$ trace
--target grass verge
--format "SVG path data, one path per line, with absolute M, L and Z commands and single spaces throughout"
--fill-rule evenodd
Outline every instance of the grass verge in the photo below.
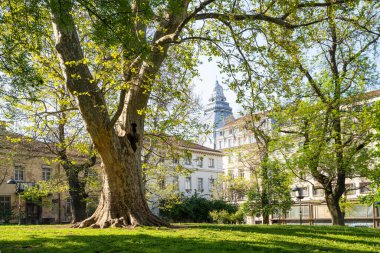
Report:
M 380 230 L 364 228 L 309 226 L 288 226 L 280 225 L 274 226 L 257 225 L 253 226 L 243 225 L 187 224 L 180 228 L 172 229 L 162 228 L 140 227 L 132 230 L 124 229 L 72 229 L 67 226 L 26 226 L 8 225 L 0 226 L 0 253 L 15 252 L 78 252 L 82 253 L 89 252 L 144 252 L 149 253 L 192 252 L 346 252 L 350 253 L 371 252 L 380 252 Z

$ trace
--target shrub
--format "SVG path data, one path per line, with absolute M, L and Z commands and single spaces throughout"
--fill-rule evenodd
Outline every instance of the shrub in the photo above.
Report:
M 217 211 L 212 211 L 211 210 L 210 215 L 213 221 L 218 223 L 221 224 L 239 224 L 244 222 L 244 212 L 240 209 L 236 211 L 231 213 L 225 210 Z
M 229 223 L 230 219 L 230 214 L 225 210 L 217 211 L 215 210 L 210 212 L 210 215 L 213 221 L 218 223 L 221 224 Z
M 13 212 L 10 210 L 6 209 L 1 212 L 0 213 L 0 221 L 4 221 L 4 223 L 9 223 L 10 221 L 11 219 L 12 221 L 13 216 Z
M 222 200 L 209 200 L 205 198 L 196 195 L 189 197 L 180 196 L 180 201 L 175 203 L 171 203 L 170 200 L 162 200 L 159 207 L 160 211 L 160 216 L 165 219 L 175 222 L 212 222 L 212 218 L 209 212 L 216 211 L 220 211 L 224 210 L 228 213 L 234 213 L 237 211 L 237 207 L 226 202 Z

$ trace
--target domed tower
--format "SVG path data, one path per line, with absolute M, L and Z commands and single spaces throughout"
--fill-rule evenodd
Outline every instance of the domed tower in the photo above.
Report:
M 216 149 L 216 130 L 221 127 L 225 124 L 225 119 L 230 116 L 232 116 L 232 109 L 227 101 L 224 95 L 223 88 L 216 79 L 216 81 L 214 88 L 208 103 L 204 112 L 203 122 L 208 126 L 212 133 L 204 136 L 201 136 L 200 140 L 200 144 L 210 148 Z

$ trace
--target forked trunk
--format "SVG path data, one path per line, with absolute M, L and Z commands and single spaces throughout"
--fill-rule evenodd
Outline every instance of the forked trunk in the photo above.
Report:
M 345 224 L 343 211 L 342 213 L 339 203 L 339 198 L 330 194 L 331 195 L 326 195 L 326 202 L 331 215 L 333 224 L 334 225 L 344 226 Z
M 121 91 L 118 109 L 111 118 L 104 94 L 95 81 L 87 64 L 83 63 L 85 58 L 72 14 L 74 1 L 50 0 L 50 9 L 56 43 L 55 47 L 58 53 L 67 88 L 78 100 L 80 111 L 95 147 L 102 158 L 103 175 L 103 187 L 98 207 L 91 217 L 75 225 L 79 227 L 99 227 L 141 225 L 167 226 L 168 224 L 157 217 L 151 212 L 146 202 L 142 180 L 141 161 L 142 137 L 144 130 L 144 117 L 141 113 L 146 108 L 150 93 L 149 88 L 167 54 L 169 43 L 163 45 L 155 44 L 147 61 L 140 61 L 140 56 L 135 59 L 138 63 L 133 69 L 138 66 L 139 70 L 136 74 L 131 69 L 125 76 L 125 80 L 129 80 L 131 85 L 126 96 Z M 154 38 L 157 42 L 163 36 L 172 34 L 181 24 L 186 15 L 189 1 L 185 1 L 181 6 L 181 14 L 170 16 L 170 20 L 163 23 L 163 27 L 156 32 Z M 115 119 L 119 119 L 120 127 L 115 127 Z
M 103 187 L 100 198 L 98 207 L 92 216 L 82 222 L 77 224 L 76 227 L 92 227 L 96 228 L 117 227 L 136 226 L 140 225 L 157 226 L 168 226 L 169 224 L 156 217 L 150 210 L 147 204 L 145 197 L 140 170 L 140 166 L 138 157 L 128 143 L 119 140 L 118 144 L 121 144 L 117 150 L 111 151 L 104 150 L 103 147 L 99 147 L 99 152 L 102 154 L 103 162 L 102 166 L 105 173 L 103 173 Z

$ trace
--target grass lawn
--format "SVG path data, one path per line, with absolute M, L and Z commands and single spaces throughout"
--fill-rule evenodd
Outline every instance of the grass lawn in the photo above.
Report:
M 57 226 L 53 225 L 41 226 L 26 226 L 8 225 L 0 226 L 0 253 L 13 252 L 130 252 L 243 252 L 350 252 L 354 253 L 365 252 L 380 252 L 380 230 L 361 228 L 339 227 L 305 226 L 271 226 L 259 225 L 255 226 L 239 225 L 228 225 L 191 224 L 175 229 L 142 227 L 131 230 L 127 229 L 72 229 L 67 226 Z

